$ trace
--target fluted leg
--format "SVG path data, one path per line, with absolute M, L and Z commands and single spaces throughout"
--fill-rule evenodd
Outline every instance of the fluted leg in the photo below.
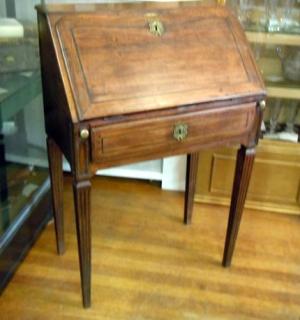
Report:
M 198 153 L 194 153 L 192 154 L 188 154 L 187 157 L 186 178 L 185 198 L 184 205 L 184 223 L 186 224 L 190 224 L 192 219 L 192 216 L 194 200 L 195 187 L 197 175 L 198 161 Z
M 64 233 L 63 203 L 63 181 L 62 158 L 62 154 L 59 148 L 56 144 L 52 139 L 48 137 L 47 140 L 48 155 L 50 175 L 51 182 L 52 196 L 52 201 L 53 211 L 55 226 L 56 237 L 57 251 L 60 255 L 65 252 Z
M 91 303 L 91 230 L 90 207 L 90 193 L 91 185 L 90 181 L 82 181 L 78 182 L 74 181 L 73 186 L 75 207 L 77 236 L 80 267 L 82 295 L 83 306 L 86 308 L 90 307 Z
M 229 217 L 227 231 L 225 245 L 222 265 L 225 267 L 230 266 L 238 232 L 243 210 L 248 188 L 255 156 L 255 148 L 247 148 L 243 146 L 238 150 L 233 188 L 231 202 Z

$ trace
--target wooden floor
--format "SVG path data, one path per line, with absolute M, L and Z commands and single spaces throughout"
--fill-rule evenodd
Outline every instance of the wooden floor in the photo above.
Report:
M 93 180 L 92 206 L 93 216 L 93 251 L 92 308 L 88 310 L 82 309 L 81 304 L 78 263 L 70 179 L 66 177 L 65 182 L 66 244 L 67 250 L 65 256 L 56 256 L 55 249 L 53 224 L 49 225 L 23 263 L 0 299 L 0 320 L 67 319 L 111 319 L 115 320 L 174 319 L 187 320 L 206 319 L 264 319 L 277 320 L 300 319 L 300 217 L 246 211 L 242 223 L 232 267 L 228 269 L 221 268 L 221 260 L 226 227 L 227 213 L 226 208 L 195 204 L 193 225 L 187 226 L 182 225 L 183 194 L 161 191 L 158 186 L 145 182 L 103 178 Z

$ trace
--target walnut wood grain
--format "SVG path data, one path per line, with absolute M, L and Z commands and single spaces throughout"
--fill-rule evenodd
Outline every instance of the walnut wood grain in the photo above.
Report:
M 202 148 L 223 145 L 228 146 L 237 144 L 252 147 L 256 146 L 261 117 L 257 103 L 265 97 L 265 89 L 244 33 L 237 19 L 224 7 L 203 7 L 200 3 L 168 3 L 98 4 L 55 5 L 38 6 L 39 33 L 45 112 L 46 133 L 59 147 L 70 163 L 74 182 L 74 192 L 83 302 L 85 307 L 90 306 L 91 268 L 90 199 L 90 179 L 98 169 L 122 164 L 180 154 L 190 153 L 188 162 L 187 191 L 185 203 L 185 222 L 190 222 L 192 214 L 192 203 L 194 190 L 196 153 Z M 155 18 L 163 23 L 166 31 L 159 37 L 149 32 L 149 19 Z M 174 138 L 174 127 L 183 123 L 188 129 L 188 133 L 181 142 Z M 245 189 L 238 187 L 236 197 L 241 211 Z M 245 176 L 236 175 L 238 180 Z M 82 129 L 87 134 L 81 135 Z
M 77 238 L 79 255 L 80 269 L 81 280 L 82 290 L 82 296 L 83 306 L 86 308 L 90 307 L 91 303 L 91 228 L 90 205 L 90 195 L 91 183 L 88 181 L 82 181 L 78 182 L 74 181 L 73 184 L 74 201 L 75 205 L 76 222 Z
M 238 233 L 243 211 L 245 201 L 250 180 L 253 165 L 255 156 L 255 148 L 247 148 L 242 145 L 237 154 L 237 158 L 233 188 L 227 230 L 223 259 L 222 263 L 225 268 L 230 266 L 234 249 L 236 240 Z
M 65 251 L 64 232 L 63 202 L 63 176 L 62 163 L 63 159 L 61 150 L 59 148 L 52 138 L 48 137 L 47 140 L 48 157 L 51 185 L 53 214 L 54 218 L 56 238 L 57 250 L 58 254 L 62 255 Z
M 64 78 L 69 78 L 70 86 L 75 104 L 75 112 L 80 120 L 168 108 L 180 105 L 211 101 L 237 98 L 241 95 L 251 95 L 264 92 L 261 80 L 243 30 L 235 17 L 223 7 L 205 7 L 205 11 L 197 2 L 187 6 L 177 6 L 172 3 L 168 5 L 157 5 L 150 13 L 162 21 L 167 31 L 159 38 L 149 32 L 149 12 L 146 6 L 138 4 L 119 6 L 104 5 L 95 7 L 88 11 L 82 7 L 70 8 L 67 16 L 61 15 L 61 6 L 47 6 L 50 26 L 57 53 L 63 57 L 63 63 L 65 67 L 61 69 Z
M 194 200 L 195 189 L 197 176 L 198 164 L 198 153 L 194 153 L 192 154 L 188 154 L 187 157 L 186 178 L 185 192 L 184 207 L 184 222 L 185 224 L 189 224 L 191 223 L 193 210 Z
M 154 154 L 156 158 L 173 154 L 178 154 L 196 150 L 204 145 L 215 144 L 225 144 L 232 141 L 239 143 L 247 143 L 249 134 L 253 129 L 254 123 L 256 120 L 256 103 L 249 103 L 233 106 L 226 106 L 216 109 L 210 109 L 202 110 L 201 106 L 197 111 L 189 112 L 187 107 L 185 114 L 180 113 L 166 116 L 160 116 L 158 111 L 157 117 L 153 119 L 146 118 L 137 120 L 131 120 L 128 116 L 126 122 L 103 125 L 98 126 L 98 122 L 91 123 L 92 161 L 98 164 L 99 167 L 103 167 L 122 164 L 145 159 L 148 154 L 151 158 Z M 174 137 L 173 132 L 176 125 L 181 123 L 187 125 L 188 129 L 188 133 L 185 139 L 179 142 Z

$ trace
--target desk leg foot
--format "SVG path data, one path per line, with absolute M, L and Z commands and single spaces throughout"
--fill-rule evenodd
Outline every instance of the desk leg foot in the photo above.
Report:
M 48 137 L 47 140 L 48 156 L 50 175 L 52 190 L 52 201 L 53 211 L 55 226 L 56 237 L 57 251 L 60 256 L 65 252 L 64 231 L 63 206 L 63 181 L 62 158 L 62 154 L 59 148 L 56 144 L 52 139 Z
M 198 162 L 198 153 L 194 153 L 192 154 L 188 154 L 187 157 L 186 178 L 185 198 L 184 203 L 184 223 L 187 224 L 191 224 L 193 208 L 194 200 L 195 187 L 197 174 Z
M 90 207 L 90 193 L 91 185 L 90 181 L 82 181 L 78 182 L 74 182 L 73 185 L 75 207 L 77 236 L 79 257 L 80 269 L 81 280 L 82 296 L 83 305 L 85 308 L 89 308 L 91 304 L 91 230 Z
M 225 267 L 229 267 L 231 264 L 232 257 L 239 228 L 240 223 L 243 211 L 245 201 L 250 179 L 255 156 L 255 148 L 247 148 L 242 145 L 237 154 L 237 158 L 234 181 L 232 195 L 228 222 L 226 238 L 222 265 Z

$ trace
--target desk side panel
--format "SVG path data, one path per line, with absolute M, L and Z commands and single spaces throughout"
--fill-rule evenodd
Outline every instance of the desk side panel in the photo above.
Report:
M 45 126 L 47 135 L 54 139 L 54 140 L 70 163 L 71 161 L 71 150 L 72 118 L 68 108 L 68 103 L 63 83 L 57 58 L 55 51 L 47 17 L 42 13 L 38 11 L 38 21 L 39 39 L 41 64 L 42 80 L 44 105 L 45 121 Z

